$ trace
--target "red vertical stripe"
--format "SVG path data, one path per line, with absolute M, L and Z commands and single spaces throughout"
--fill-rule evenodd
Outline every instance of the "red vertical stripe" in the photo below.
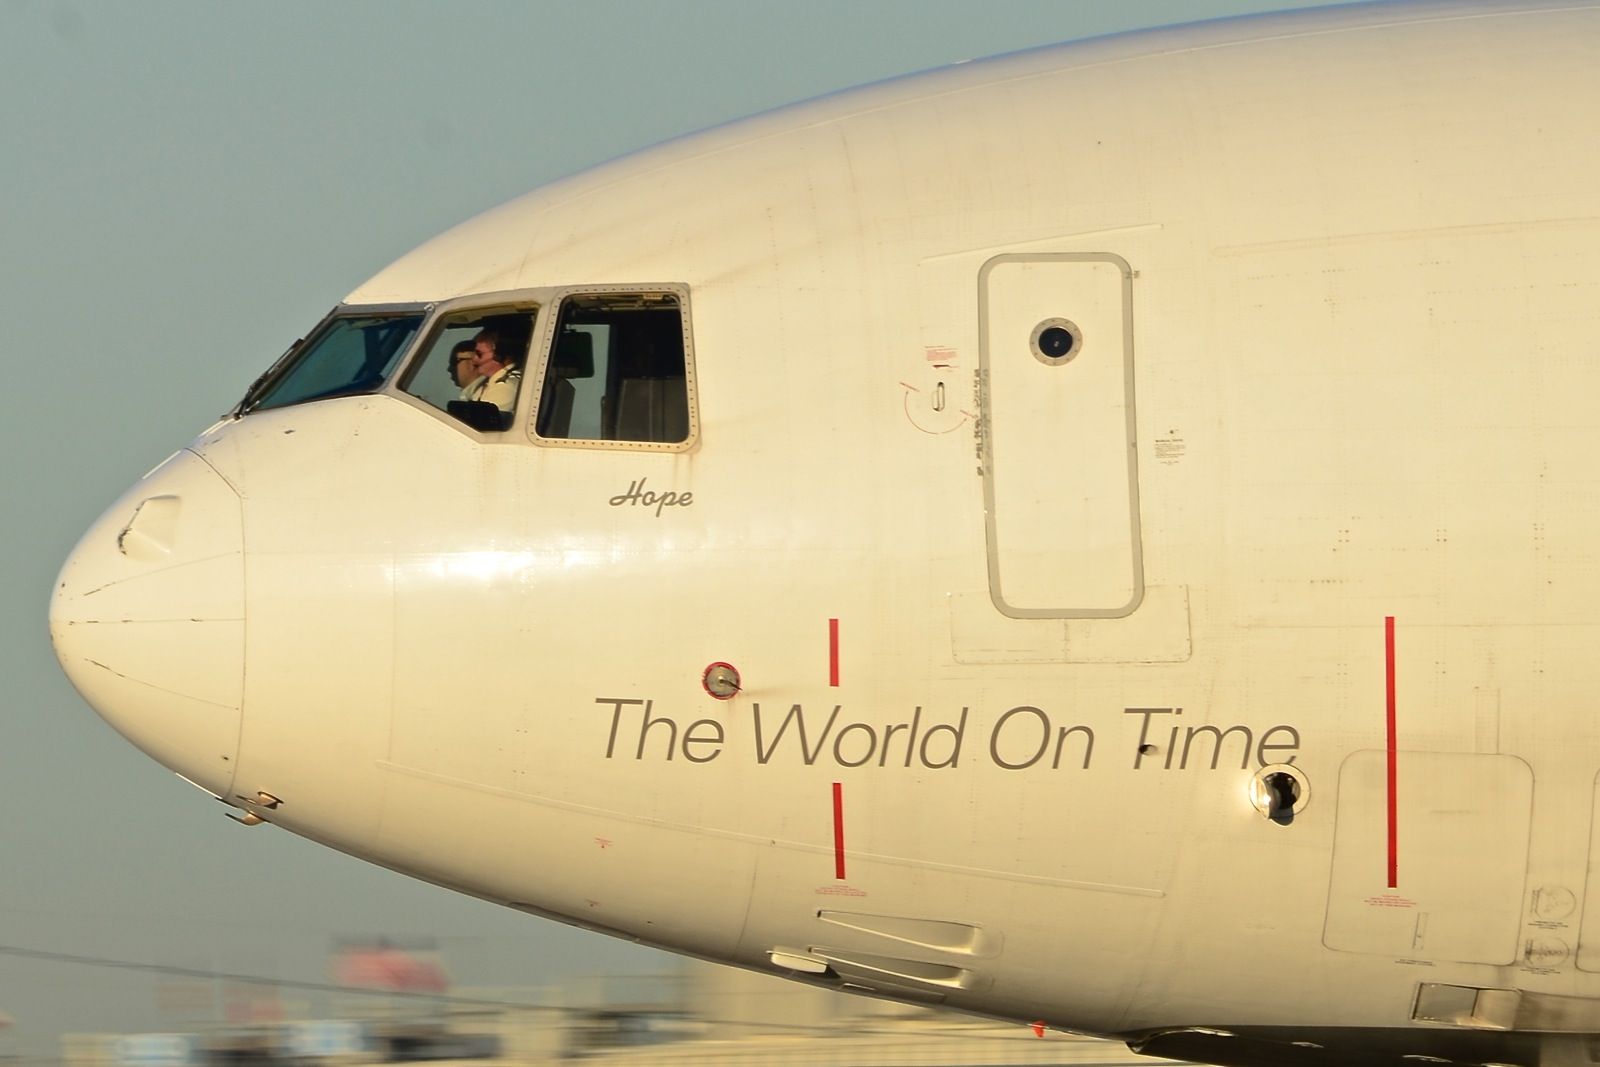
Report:
M 842 782 L 833 782 L 832 787 L 835 867 L 836 879 L 845 880 L 844 837 L 844 830 L 842 800 Z
M 832 617 L 829 621 L 829 649 L 830 671 L 830 687 L 836 687 L 840 686 L 839 655 L 839 620 Z
M 1395 618 L 1391 616 L 1385 618 L 1386 672 L 1387 775 L 1387 883 L 1389 888 L 1398 888 L 1397 803 L 1397 748 Z

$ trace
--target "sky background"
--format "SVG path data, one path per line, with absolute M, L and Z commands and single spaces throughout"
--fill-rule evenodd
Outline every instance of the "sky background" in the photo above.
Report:
M 0 1008 L 15 1024 L 0 1033 L 0 1054 L 55 1055 L 58 1033 L 178 1028 L 172 977 L 41 958 L 33 953 L 95 957 L 296 982 L 326 982 L 329 944 L 340 937 L 434 938 L 458 985 L 540 985 L 577 975 L 650 973 L 673 966 L 665 955 L 493 907 L 358 862 L 267 826 L 246 829 L 223 817 L 224 808 L 138 753 L 89 712 L 56 667 L 44 622 L 52 579 L 79 534 L 128 485 L 224 412 L 283 349 L 368 276 L 433 234 L 538 185 L 685 132 L 842 88 L 972 58 L 1100 34 L 1311 3 L 1239 0 L 877 0 L 456 3 L 377 2 L 139 3 L 0 0 L 0 303 L 11 399 L 0 426 L 0 576 Z

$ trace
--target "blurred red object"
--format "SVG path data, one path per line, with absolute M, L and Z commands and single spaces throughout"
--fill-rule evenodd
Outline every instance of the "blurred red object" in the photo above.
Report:
M 441 993 L 448 991 L 449 981 L 444 969 L 434 953 L 408 950 L 385 944 L 369 946 L 347 946 L 340 949 L 334 958 L 333 973 L 337 984 L 358 988 L 404 992 Z

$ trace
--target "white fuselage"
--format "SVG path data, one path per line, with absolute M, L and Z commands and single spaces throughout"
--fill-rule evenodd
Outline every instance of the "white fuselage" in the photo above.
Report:
M 1600 1030 L 1600 879 L 1590 874 L 1600 735 L 1592 710 L 1600 632 L 1600 358 L 1600 13 L 1590 4 L 1381 6 L 1221 23 L 1040 50 L 845 93 L 668 144 L 529 194 L 428 242 L 349 295 L 349 307 L 489 298 L 549 309 L 572 287 L 679 288 L 692 345 L 692 431 L 680 447 L 606 447 L 542 439 L 532 424 L 554 322 L 541 312 L 512 429 L 481 433 L 389 383 L 357 395 L 250 412 L 212 427 L 108 510 L 65 567 L 51 615 L 62 664 L 92 704 L 143 748 L 235 807 L 352 854 L 487 899 L 697 955 L 1050 1026 L 1136 1037 L 1172 1028 L 1401 1034 L 1401 1051 L 1510 1030 Z M 1081 331 L 1075 358 L 1056 364 L 1029 351 L 1030 329 L 1057 318 Z M 1258 810 L 1263 766 L 1294 779 L 1299 811 L 1277 823 Z M 701 678 L 714 662 L 737 669 L 738 695 L 715 700 Z

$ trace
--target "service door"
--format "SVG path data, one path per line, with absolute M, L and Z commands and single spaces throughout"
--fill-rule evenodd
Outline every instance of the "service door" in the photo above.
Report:
M 983 464 L 990 594 L 1000 612 L 1016 618 L 1124 617 L 1138 608 L 1143 592 L 1137 481 L 1131 307 L 1131 272 L 1126 261 L 1112 254 L 1007 254 L 990 259 L 979 272 L 980 396 L 983 412 Z
M 1340 769 L 1335 810 L 1333 861 L 1323 940 L 1328 949 L 1410 960 L 1509 965 L 1517 960 L 1533 817 L 1534 777 L 1531 767 L 1518 757 L 1492 754 L 1402 751 L 1397 754 L 1398 788 L 1389 822 L 1388 755 L 1381 749 L 1351 752 Z

